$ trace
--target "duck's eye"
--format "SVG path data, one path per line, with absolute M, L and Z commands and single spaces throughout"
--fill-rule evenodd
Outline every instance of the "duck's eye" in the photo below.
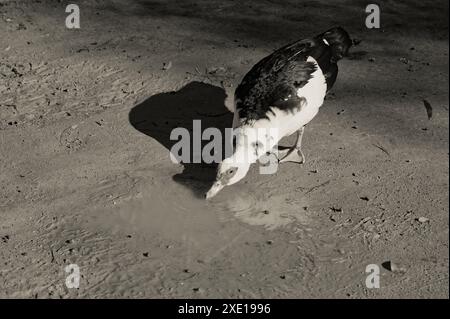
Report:
M 231 175 L 235 173 L 237 169 L 236 168 L 232 168 L 228 170 L 227 173 L 229 175 Z

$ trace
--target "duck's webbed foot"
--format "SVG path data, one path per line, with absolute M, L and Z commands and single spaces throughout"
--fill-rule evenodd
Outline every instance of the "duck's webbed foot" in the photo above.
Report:
M 304 154 L 301 149 L 302 138 L 304 130 L 304 126 L 301 129 L 297 131 L 297 139 L 293 147 L 285 149 L 279 150 L 278 153 L 279 162 L 281 163 L 288 162 L 293 162 L 301 164 L 304 164 L 306 159 Z
M 279 161 L 280 163 L 289 162 L 293 162 L 301 164 L 304 164 L 305 162 L 305 157 L 301 149 L 293 148 L 289 150 L 285 156 L 280 158 Z

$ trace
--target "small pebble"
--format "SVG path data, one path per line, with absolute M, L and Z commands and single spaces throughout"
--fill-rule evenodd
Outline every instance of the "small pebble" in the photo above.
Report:
M 342 208 L 330 207 L 330 211 L 331 210 L 334 212 L 342 212 L 343 211 Z
M 419 223 L 424 223 L 429 222 L 429 219 L 425 217 L 420 217 L 416 219 L 418 220 L 417 221 L 421 222 Z
M 406 269 L 404 267 L 400 267 L 398 264 L 391 262 L 390 264 L 390 268 L 392 272 L 397 273 L 402 273 L 406 272 Z
M 166 63 L 163 63 L 163 68 L 161 69 L 165 70 L 169 70 L 172 66 L 172 62 L 170 61 Z
M 386 261 L 388 262 L 384 262 L 382 265 L 384 268 L 394 273 L 404 273 L 406 272 L 406 268 L 402 267 L 396 263 L 391 261 Z
M 211 67 L 207 69 L 207 73 L 211 74 L 222 73 L 226 72 L 226 68 L 222 67 Z

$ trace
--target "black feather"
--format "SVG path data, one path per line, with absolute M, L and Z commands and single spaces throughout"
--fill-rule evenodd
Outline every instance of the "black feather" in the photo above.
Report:
M 427 114 L 429 121 L 432 117 L 432 112 L 433 110 L 431 105 L 427 100 L 423 99 L 423 102 L 426 109 Z
M 271 107 L 277 108 L 286 112 L 292 112 L 302 107 L 304 99 L 297 96 L 297 90 L 307 84 L 316 68 L 314 63 L 306 62 L 310 55 L 316 60 L 326 79 L 327 91 L 332 87 L 336 79 L 338 71 L 336 62 L 341 58 L 342 48 L 349 49 L 338 41 L 340 30 L 332 29 L 314 38 L 302 40 L 289 44 L 279 49 L 256 64 L 245 76 L 235 92 L 236 108 L 243 123 L 268 117 Z M 326 33 L 328 37 L 332 36 L 333 45 L 326 45 L 323 40 Z

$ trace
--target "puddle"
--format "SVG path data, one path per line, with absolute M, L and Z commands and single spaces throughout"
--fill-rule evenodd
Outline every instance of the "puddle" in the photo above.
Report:
M 300 199 L 296 198 L 295 202 L 287 202 L 285 194 L 278 194 L 259 187 L 259 193 L 253 192 L 249 185 L 234 185 L 225 189 L 217 197 L 209 201 L 195 197 L 189 189 L 179 184 L 166 182 L 166 185 L 160 184 L 152 186 L 145 191 L 140 192 L 141 198 L 131 201 L 127 201 L 115 206 L 98 210 L 90 214 L 95 224 L 112 232 L 124 232 L 154 235 L 177 241 L 186 241 L 187 237 L 194 245 L 207 246 L 215 241 L 222 242 L 233 239 L 244 228 L 236 226 L 235 222 L 261 227 L 267 230 L 273 230 L 285 227 L 292 223 L 306 224 L 307 220 L 303 212 L 303 207 L 308 205 Z
M 218 209 L 233 214 L 235 218 L 244 223 L 256 226 L 261 226 L 269 230 L 273 230 L 282 227 L 286 226 L 294 222 L 307 223 L 307 220 L 304 214 L 302 214 L 302 207 L 306 206 L 306 200 L 296 200 L 295 203 L 286 201 L 285 194 L 280 194 L 268 193 L 267 189 L 260 189 L 259 193 L 252 191 L 249 187 L 238 185 L 233 185 L 228 189 L 225 195 L 213 203 Z

